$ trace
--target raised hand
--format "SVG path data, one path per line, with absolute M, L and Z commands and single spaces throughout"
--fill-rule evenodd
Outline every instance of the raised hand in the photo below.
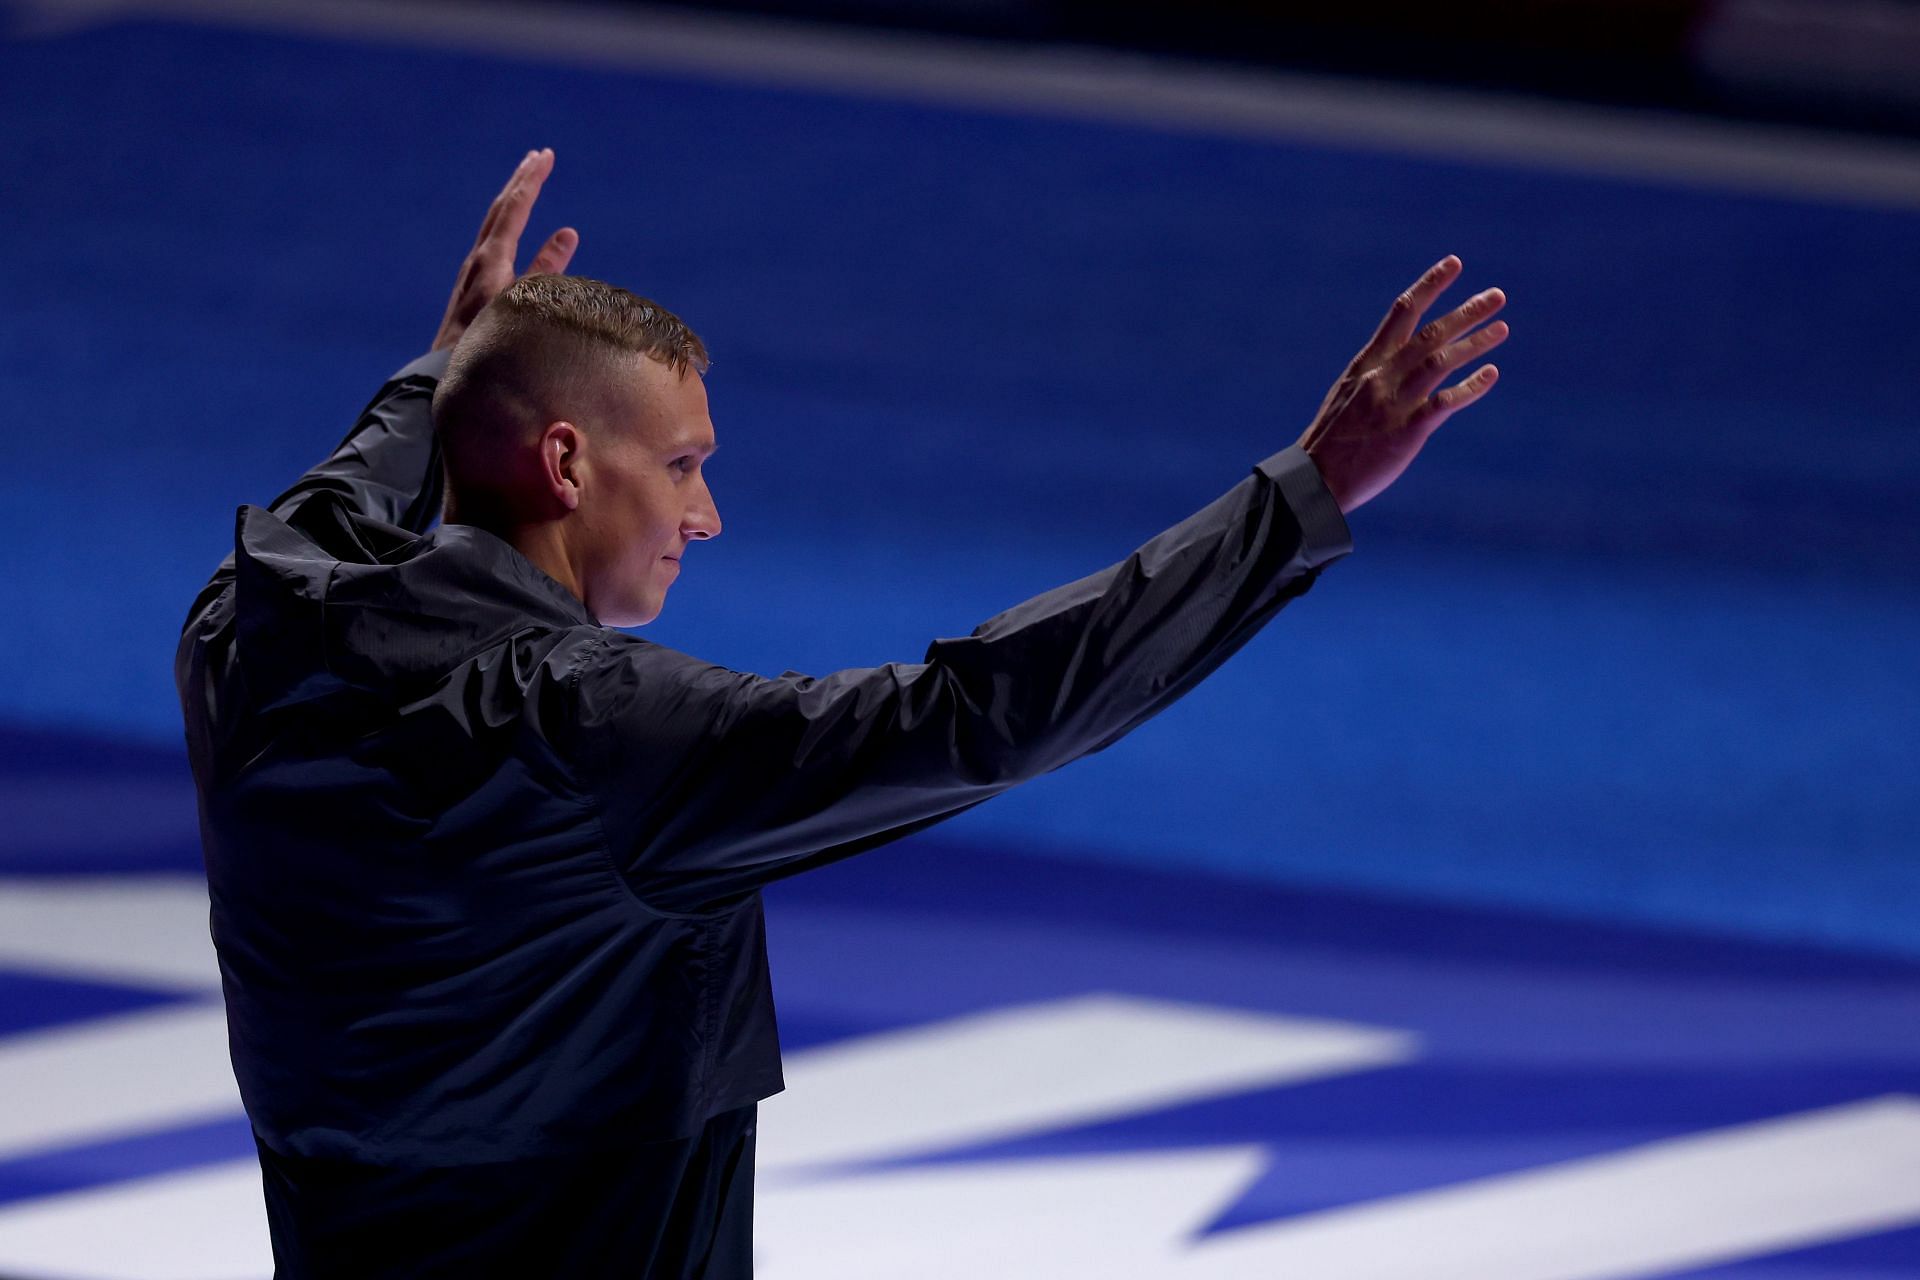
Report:
M 1444 391 L 1436 389 L 1456 370 L 1501 344 L 1510 333 L 1505 321 L 1478 328 L 1505 306 L 1506 296 L 1497 288 L 1485 290 L 1451 313 L 1420 327 L 1421 317 L 1461 272 L 1461 260 L 1450 255 L 1432 268 L 1396 300 L 1376 332 L 1331 389 L 1313 422 L 1298 443 L 1312 458 L 1344 515 L 1367 502 L 1396 480 L 1431 435 L 1450 416 L 1481 398 L 1496 382 L 1499 371 L 1490 363 Z
M 488 209 L 475 242 L 462 265 L 445 314 L 431 349 L 440 350 L 454 345 L 483 307 L 516 278 L 515 263 L 518 243 L 543 182 L 553 169 L 554 153 L 548 148 L 529 152 Z M 577 231 L 565 226 L 551 236 L 530 263 L 525 274 L 564 272 L 580 242 Z

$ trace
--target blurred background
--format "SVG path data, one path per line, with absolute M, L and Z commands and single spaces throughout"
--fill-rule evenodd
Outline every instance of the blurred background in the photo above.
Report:
M 0 608 L 0 1276 L 207 1279 L 270 1274 L 251 1143 L 227 1070 L 171 658 L 188 603 L 230 545 L 236 506 L 267 501 L 333 446 L 386 375 L 425 349 L 484 206 L 527 148 L 558 152 L 528 236 L 579 227 L 577 270 L 658 298 L 704 336 L 720 455 L 706 468 L 727 532 L 691 557 L 649 639 L 763 675 L 909 660 L 1037 592 L 1106 567 L 1292 442 L 1395 293 L 1446 252 L 1511 298 L 1498 390 L 1444 427 L 1398 485 L 1349 517 L 1356 549 L 1195 692 L 1118 745 L 900 844 L 775 888 L 768 917 L 791 1088 L 764 1108 L 761 1270 L 767 1275 L 1872 1278 L 1920 1276 L 1920 444 L 1913 351 L 1920 272 L 1920 4 L 1904 0 L 1497 0 L 1457 6 L 946 0 L 577 7 L 394 0 L 68 0 L 0 5 L 0 399 L 11 411 Z

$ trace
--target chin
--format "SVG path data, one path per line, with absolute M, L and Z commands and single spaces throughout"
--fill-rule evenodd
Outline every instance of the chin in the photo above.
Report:
M 643 626 L 654 621 L 660 614 L 664 601 L 648 602 L 642 601 L 632 603 L 615 610 L 601 619 L 604 624 L 619 627 L 634 627 Z
M 598 584 L 600 590 L 592 590 L 594 583 L 589 583 L 587 602 L 592 613 L 601 625 L 625 628 L 645 625 L 655 620 L 662 610 L 666 594 L 663 583 L 635 574 L 609 575 Z M 658 573 L 650 566 L 649 575 Z

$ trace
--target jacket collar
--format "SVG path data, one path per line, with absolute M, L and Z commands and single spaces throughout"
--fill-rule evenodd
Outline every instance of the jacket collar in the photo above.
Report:
M 235 610 L 241 662 L 262 709 L 323 697 L 347 688 L 392 692 L 437 681 L 459 663 L 521 631 L 599 625 L 584 603 L 502 538 L 474 525 L 443 525 L 422 536 L 353 511 L 339 494 L 324 490 L 283 518 L 259 506 L 243 505 L 236 513 Z

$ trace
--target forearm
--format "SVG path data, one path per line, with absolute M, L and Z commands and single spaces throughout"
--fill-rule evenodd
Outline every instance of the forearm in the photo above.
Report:
M 1320 568 L 1352 550 L 1346 522 L 1310 459 L 1296 445 L 1266 458 L 1237 486 L 1107 569 L 1035 597 L 983 623 L 968 637 L 934 642 L 924 660 L 949 671 L 973 703 L 996 712 L 989 729 L 1020 779 L 1033 777 L 1104 748 L 1178 699 L 1240 648 L 1283 607 L 1310 587 Z

